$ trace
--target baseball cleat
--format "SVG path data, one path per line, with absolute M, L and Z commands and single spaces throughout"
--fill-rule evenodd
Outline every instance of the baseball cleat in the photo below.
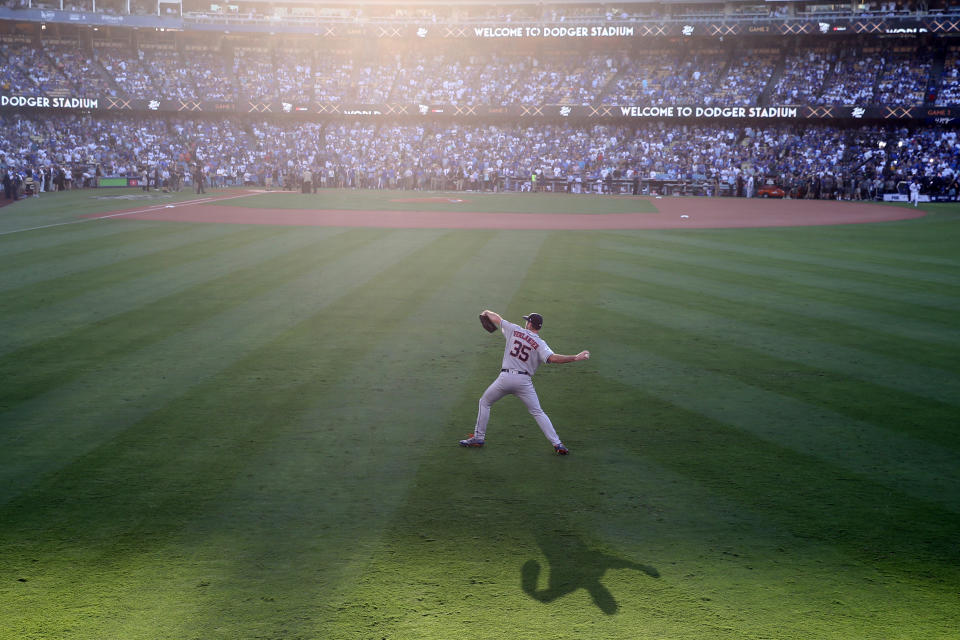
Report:
M 484 446 L 484 440 L 476 438 L 476 436 L 472 435 L 469 438 L 459 441 L 459 445 L 463 447 L 474 447 L 478 448 Z
M 559 455 L 569 455 L 569 450 L 561 443 L 554 445 L 555 452 Z

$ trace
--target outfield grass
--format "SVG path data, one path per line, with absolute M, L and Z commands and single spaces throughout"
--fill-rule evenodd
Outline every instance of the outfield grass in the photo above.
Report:
M 335 189 L 321 190 L 316 193 L 306 194 L 290 191 L 273 191 L 251 198 L 222 201 L 221 205 L 257 208 L 294 209 L 428 211 L 450 211 L 504 213 L 538 213 L 546 211 L 555 214 L 571 214 L 654 213 L 657 209 L 648 198 L 628 196 L 610 196 L 598 197 L 589 194 L 461 192 L 453 193 L 417 192 Z
M 0 638 L 297 638 L 904 639 L 957 638 L 960 586 L 960 322 L 960 207 L 934 204 L 923 219 L 872 225 L 749 230 L 588 232 L 393 230 L 187 224 L 116 219 L 77 221 L 76 215 L 135 205 L 82 192 L 49 196 L 0 209 Z M 591 361 L 542 368 L 536 379 L 541 401 L 573 454 L 558 458 L 516 398 L 495 405 L 484 450 L 464 450 L 455 441 L 472 429 L 477 399 L 498 371 L 503 342 L 481 330 L 475 315 L 489 307 L 514 320 L 529 310 L 545 315 L 544 338 L 561 354 L 591 349 Z M 522 206 L 556 201 L 527 195 Z

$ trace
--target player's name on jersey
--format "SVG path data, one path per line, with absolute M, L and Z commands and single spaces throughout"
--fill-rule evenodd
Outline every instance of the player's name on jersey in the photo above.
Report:
M 513 333 L 513 337 L 521 340 L 525 342 L 530 345 L 533 349 L 537 349 L 539 347 L 539 343 L 526 333 L 516 330 Z

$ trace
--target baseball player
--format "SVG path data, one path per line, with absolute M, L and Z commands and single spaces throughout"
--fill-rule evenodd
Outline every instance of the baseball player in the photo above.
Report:
M 917 180 L 913 180 L 909 185 L 910 201 L 916 209 L 918 206 L 920 191 L 920 185 Z
M 501 371 L 498 377 L 486 390 L 479 401 L 479 411 L 473 436 L 458 442 L 462 447 L 482 447 L 485 442 L 485 435 L 492 405 L 507 394 L 513 394 L 523 402 L 558 455 L 567 455 L 569 451 L 560 440 L 548 416 L 543 412 L 531 378 L 542 363 L 566 363 L 589 359 L 590 353 L 585 350 L 575 355 L 562 355 L 554 353 L 539 334 L 544 318 L 537 312 L 522 317 L 526 325 L 522 327 L 505 320 L 494 311 L 486 310 L 481 315 L 481 321 L 491 332 L 499 327 L 506 340 Z

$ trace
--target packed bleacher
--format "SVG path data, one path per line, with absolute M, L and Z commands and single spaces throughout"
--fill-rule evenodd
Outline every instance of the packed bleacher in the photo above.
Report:
M 826 82 L 835 69 L 840 57 L 835 47 L 821 46 L 805 48 L 789 53 L 785 56 L 783 72 L 773 85 L 771 96 L 773 102 L 789 104 L 820 104 L 820 93 L 825 87 Z
M 745 106 L 773 104 L 921 106 L 933 95 L 937 106 L 960 103 L 957 47 L 944 40 L 932 49 L 910 44 L 892 46 L 872 40 L 848 40 L 807 46 L 796 40 L 750 47 L 723 43 L 662 45 L 651 48 L 590 52 L 545 49 L 530 53 L 483 49 L 407 49 L 357 55 L 267 39 L 250 46 L 174 41 L 139 43 L 95 40 L 88 46 L 63 38 L 36 45 L 22 39 L 0 39 L 0 88 L 23 96 L 114 96 L 135 99 L 359 104 L 416 103 L 461 105 L 533 105 L 704 104 L 710 106 Z
M 943 106 L 960 104 L 960 46 L 954 45 L 949 47 L 946 53 L 944 65 L 944 72 L 940 82 L 935 102 L 937 106 Z
M 541 189 L 600 192 L 666 192 L 749 195 L 748 179 L 776 181 L 794 197 L 872 197 L 905 181 L 921 180 L 929 193 L 957 194 L 960 154 L 956 130 L 913 121 L 911 127 L 860 122 L 768 124 L 730 121 L 687 123 L 648 121 L 594 125 L 541 120 L 531 122 L 371 119 L 241 116 L 235 108 L 229 115 L 152 113 L 119 115 L 7 110 L 0 112 L 0 171 L 51 176 L 69 169 L 72 186 L 94 185 L 98 176 L 128 176 L 154 182 L 179 172 L 189 182 L 192 167 L 201 166 L 213 185 L 292 186 L 306 167 L 317 173 L 319 186 L 427 189 Z M 47 36 L 29 36 L 10 30 L 0 35 L 0 90 L 12 96 L 67 96 L 236 103 L 364 105 L 390 104 L 473 106 L 610 105 L 740 107 L 773 105 L 960 106 L 960 47 L 948 38 L 882 40 L 868 37 L 644 40 L 598 46 L 541 45 L 510 48 L 489 42 L 420 47 L 414 42 L 363 47 L 341 42 L 332 47 L 304 37 L 234 37 L 223 31 L 201 36 L 115 30 L 82 34 L 65 28 Z M 325 15 L 332 20 L 397 19 L 520 22 L 634 21 L 658 11 L 703 18 L 690 7 L 645 3 L 624 8 L 559 6 L 394 8 L 378 5 L 330 8 Z M 102 0 L 97 12 L 156 12 L 156 2 Z M 863 13 L 881 15 L 903 12 L 903 3 L 871 3 Z M 89 0 L 63 4 L 78 11 L 94 11 Z M 809 10 L 801 4 L 769 8 L 769 12 Z M 187 2 L 184 11 L 203 9 L 201 4 Z M 7 8 L 23 8 L 18 0 L 8 0 Z
M 20 114 L 0 117 L 6 135 L 0 141 L 0 167 L 31 175 L 40 170 L 48 175 L 64 167 L 91 179 L 74 181 L 75 186 L 91 186 L 94 176 L 152 177 L 173 172 L 189 175 L 192 167 L 200 165 L 213 186 L 249 185 L 293 187 L 304 168 L 321 176 L 318 187 L 525 190 L 535 187 L 561 191 L 607 193 L 681 193 L 744 196 L 746 180 L 774 180 L 795 197 L 868 199 L 905 181 L 921 180 L 927 193 L 956 197 L 960 172 L 960 143 L 956 130 L 928 129 L 908 130 L 877 126 L 846 128 L 822 125 L 698 126 L 651 123 L 638 127 L 549 125 L 520 126 L 374 123 L 358 121 L 304 122 L 221 119 L 67 116 L 35 118 Z

